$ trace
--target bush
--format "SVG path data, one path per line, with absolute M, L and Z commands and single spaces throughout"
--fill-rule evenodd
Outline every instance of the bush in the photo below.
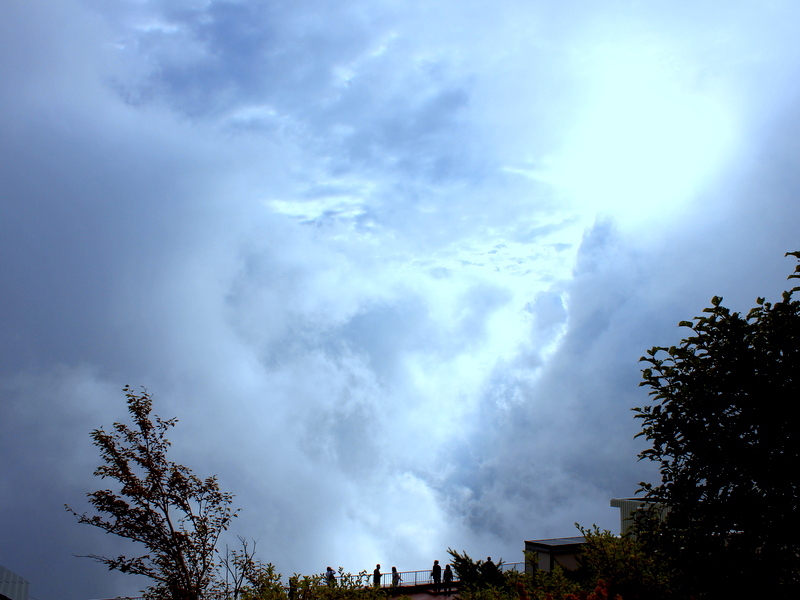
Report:
M 614 536 L 609 530 L 601 530 L 595 525 L 590 528 L 584 528 L 576 524 L 586 540 L 582 560 L 585 581 L 603 582 L 603 587 L 612 598 L 619 594 L 626 600 L 655 600 L 669 597 L 669 583 L 665 567 L 659 559 L 645 550 L 642 544 L 631 535 Z
M 502 570 L 503 560 L 496 564 L 490 561 L 473 561 L 466 553 L 460 554 L 455 550 L 448 548 L 448 552 L 452 557 L 451 564 L 460 583 L 460 589 L 469 591 L 486 590 L 492 588 L 508 593 L 512 587 Z

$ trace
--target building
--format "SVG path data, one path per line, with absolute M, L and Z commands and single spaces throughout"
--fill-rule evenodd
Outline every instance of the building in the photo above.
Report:
M 531 572 L 535 569 L 547 571 L 551 571 L 557 565 L 566 570 L 574 570 L 580 566 L 580 557 L 585 540 L 583 536 L 525 541 L 525 549 L 526 557 L 534 552 L 537 558 L 536 563 L 526 560 L 526 572 Z
M 631 498 L 615 498 L 610 500 L 610 507 L 620 508 L 620 535 L 627 533 L 634 522 L 636 514 L 646 504 L 642 498 L 629 497 Z
M 527 557 L 529 553 L 535 553 L 538 559 L 534 564 L 528 559 L 525 564 L 526 572 L 531 572 L 535 569 L 550 571 L 557 565 L 566 570 L 572 570 L 579 567 L 585 541 L 584 536 L 545 539 L 525 541 L 525 552 Z M 641 498 L 629 497 L 631 498 L 615 498 L 610 500 L 610 506 L 620 510 L 620 535 L 627 533 L 632 526 L 638 513 L 653 504 Z
M 17 574 L 0 565 L 0 600 L 29 600 L 29 582 Z
M 610 506 L 620 509 L 620 535 L 628 533 L 635 521 L 637 515 L 646 509 L 654 507 L 655 505 L 641 497 L 623 498 L 611 499 Z M 668 509 L 662 507 L 661 516 L 662 520 Z

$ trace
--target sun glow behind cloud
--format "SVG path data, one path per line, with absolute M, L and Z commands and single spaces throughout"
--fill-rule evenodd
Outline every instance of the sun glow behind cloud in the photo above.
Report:
M 645 219 L 678 217 L 725 160 L 737 141 L 734 115 L 721 99 L 697 81 L 691 81 L 682 70 L 651 55 L 637 56 L 634 50 L 601 54 L 594 67 L 596 74 L 587 92 L 587 101 L 565 140 L 563 148 L 539 174 L 541 178 L 557 186 L 585 212 L 611 217 L 623 227 L 635 227 Z

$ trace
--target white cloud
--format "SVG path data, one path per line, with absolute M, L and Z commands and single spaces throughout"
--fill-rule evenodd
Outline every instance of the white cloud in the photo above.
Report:
M 0 14 L 4 106 L 0 107 L 0 198 L 0 275 L 3 279 L 0 348 L 2 474 L 21 494 L 0 496 L 7 519 L 0 562 L 34 581 L 36 597 L 97 597 L 139 589 L 71 556 L 98 539 L 61 519 L 61 502 L 78 502 L 92 486 L 88 430 L 121 417 L 123 384 L 145 385 L 156 394 L 160 414 L 181 418 L 174 437 L 176 457 L 205 475 L 216 472 L 244 509 L 232 532 L 259 538 L 259 554 L 284 573 L 322 571 L 328 564 L 356 571 L 377 563 L 424 569 L 449 547 L 516 560 L 524 537 L 571 535 L 573 520 L 615 527 L 609 496 L 630 494 L 651 471 L 637 462 L 630 407 L 643 401 L 636 360 L 647 347 L 677 340 L 676 322 L 696 314 L 717 292 L 745 309 L 754 297 L 782 290 L 797 232 L 796 87 L 787 76 L 798 65 L 792 4 L 778 2 L 764 9 L 703 3 L 669 11 L 604 4 L 469 4 L 172 2 L 99 4 L 63 2 L 47 15 L 23 3 L 3 3 Z M 31 573 L 13 563 L 24 556 Z

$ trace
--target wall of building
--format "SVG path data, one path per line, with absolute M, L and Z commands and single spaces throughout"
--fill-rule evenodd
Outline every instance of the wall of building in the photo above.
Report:
M 29 600 L 28 589 L 29 591 L 29 582 L 17 574 L 0 565 L 0 596 L 3 596 L 9 600 Z

